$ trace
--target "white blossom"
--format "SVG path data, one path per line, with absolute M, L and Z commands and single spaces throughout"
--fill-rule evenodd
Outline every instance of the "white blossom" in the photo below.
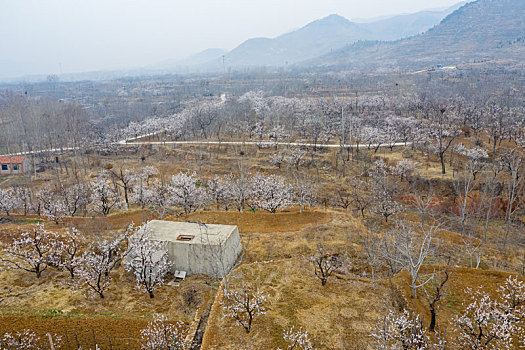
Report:
M 499 289 L 500 299 L 493 299 L 485 292 L 481 289 L 474 292 L 467 290 L 473 301 L 467 305 L 463 314 L 455 317 L 454 322 L 455 326 L 459 331 L 459 335 L 456 342 L 459 347 L 467 347 L 473 349 L 512 349 L 514 345 L 514 341 L 521 341 L 521 346 L 525 346 L 523 342 L 525 335 L 522 324 L 525 319 L 525 283 L 519 280 L 515 277 L 510 276 Z
M 77 288 L 85 288 L 90 296 L 97 295 L 104 299 L 104 292 L 110 284 L 111 280 L 110 272 L 115 268 L 128 253 L 125 243 L 132 230 L 132 225 L 130 225 L 127 230 L 118 233 L 113 237 L 109 239 L 102 239 L 91 244 L 88 250 L 83 253 L 78 262 L 76 275 L 77 283 Z
M 300 350 L 310 350 L 314 349 L 310 340 L 308 332 L 300 328 L 296 330 L 293 326 L 289 329 L 283 331 L 283 337 L 284 341 L 288 343 L 287 350 L 291 350 L 295 349 Z
M 251 179 L 249 183 L 247 196 L 249 203 L 252 208 L 260 208 L 269 212 L 274 213 L 280 208 L 286 208 L 293 204 L 293 190 L 291 186 L 287 184 L 285 179 L 281 176 L 273 175 L 266 176 L 260 173 L 256 173 Z
M 416 168 L 418 164 L 417 162 L 406 159 L 404 159 L 400 161 L 394 166 L 390 166 L 390 172 L 394 175 L 399 177 L 401 181 L 404 179 L 409 179 L 413 173 Z
M 6 269 L 18 269 L 35 273 L 38 279 L 44 271 L 51 265 L 56 265 L 55 256 L 55 251 L 57 243 L 57 234 L 46 230 L 43 224 L 39 224 L 31 232 L 20 232 L 13 242 L 2 249 L 0 257 L 0 261 Z
M 160 314 L 153 314 L 153 320 L 149 322 L 147 328 L 141 330 L 141 349 L 146 350 L 181 350 L 186 348 L 189 344 L 186 343 L 187 332 L 186 328 L 182 322 L 178 322 L 175 324 L 168 322 L 167 317 Z
M 235 201 L 236 196 L 236 192 L 233 175 L 231 174 L 222 177 L 216 176 L 209 182 L 208 186 L 208 190 L 210 195 L 215 201 L 218 208 L 221 204 L 227 212 L 229 208 L 231 203 Z
M 91 193 L 90 202 L 92 206 L 93 210 L 107 216 L 113 208 L 121 206 L 122 200 L 119 192 L 116 186 L 111 183 L 110 184 L 110 180 L 106 174 L 100 174 L 94 182 L 91 182 Z
M 129 254 L 125 264 L 126 270 L 132 272 L 135 276 L 138 288 L 147 292 L 152 299 L 153 297 L 153 291 L 163 284 L 165 276 L 169 271 L 171 267 L 168 257 L 167 242 L 156 241 L 152 239 L 146 223 L 136 229 L 133 236 L 129 240 Z
M 10 212 L 18 207 L 19 202 L 14 192 L 15 191 L 2 189 L 0 187 L 0 211 L 1 211 L 5 212 L 7 216 L 10 216 Z
M 184 173 L 180 173 L 172 176 L 171 181 L 168 186 L 168 190 L 170 195 L 170 204 L 174 206 L 182 207 L 186 215 L 196 210 L 207 203 L 208 199 L 206 191 L 198 182 L 195 172 L 191 173 Z
M 35 332 L 26 329 L 21 332 L 0 334 L 0 349 L 7 350 L 43 350 L 48 349 L 47 343 L 48 339 L 42 340 L 37 336 Z M 61 337 L 56 335 L 52 336 L 48 334 L 48 336 L 51 340 L 55 348 L 60 348 L 62 344 Z
M 428 349 L 429 339 L 424 330 L 418 315 L 412 317 L 406 309 L 402 314 L 397 314 L 390 310 L 388 314 L 381 318 L 376 326 L 375 330 L 371 335 L 375 342 L 375 349 L 388 350 Z

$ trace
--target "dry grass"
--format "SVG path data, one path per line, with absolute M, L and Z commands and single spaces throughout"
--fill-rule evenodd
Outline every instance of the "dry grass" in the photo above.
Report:
M 93 331 L 99 345 L 109 346 L 109 338 L 106 336 L 111 334 L 113 345 L 127 346 L 127 340 L 118 338 L 136 338 L 153 313 L 163 313 L 171 320 L 181 320 L 187 323 L 191 322 L 198 307 L 209 304 L 216 291 L 215 282 L 203 276 L 190 276 L 178 287 L 164 286 L 157 291 L 155 299 L 150 299 L 147 294 L 135 289 L 134 277 L 120 269 L 112 273 L 113 281 L 105 294 L 106 298 L 86 298 L 82 292 L 75 292 L 65 284 L 69 278 L 67 274 L 50 269 L 46 270 L 40 279 L 29 273 L 21 271 L 0 271 L 0 277 L 4 282 L 4 286 L 0 291 L 0 323 L 2 330 L 13 331 L 27 328 L 32 329 L 40 335 L 45 335 L 46 329 L 68 338 L 71 344 L 76 344 L 74 337 L 75 331 L 81 345 L 92 347 Z M 279 234 L 288 234 L 294 230 L 303 231 L 317 225 L 325 225 L 331 220 L 332 214 L 314 211 L 299 213 L 296 209 L 289 212 L 273 214 L 265 213 L 206 212 L 191 214 L 190 219 L 208 222 L 239 225 L 244 241 L 248 232 L 252 235 L 261 234 L 268 238 Z M 46 221 L 46 227 L 51 230 L 60 231 L 71 225 L 79 227 L 80 231 L 87 234 L 99 233 L 126 227 L 130 222 L 140 223 L 146 215 L 140 211 L 102 217 L 88 218 L 68 218 L 66 223 L 58 225 Z M 18 216 L 17 222 L 2 225 L 2 230 L 5 234 L 3 241 L 8 241 L 19 229 L 31 229 L 38 218 Z M 186 305 L 182 295 L 184 291 L 192 287 L 198 290 L 199 305 Z M 132 339 L 130 347 L 134 348 Z
M 120 269 L 112 272 L 112 283 L 105 293 L 104 300 L 98 297 L 86 298 L 82 291 L 75 291 L 64 284 L 70 279 L 67 274 L 49 269 L 45 271 L 40 279 L 29 273 L 21 271 L 0 271 L 0 278 L 4 282 L 0 292 L 0 328 L 4 331 L 18 331 L 26 328 L 34 330 L 40 336 L 50 331 L 73 339 L 75 330 L 80 338 L 81 346 L 93 347 L 93 332 L 101 338 L 101 347 L 108 341 L 107 334 L 114 338 L 128 338 L 128 328 L 132 337 L 138 338 L 140 329 L 144 327 L 154 313 L 163 313 L 171 320 L 180 320 L 188 324 L 192 321 L 199 306 L 209 304 L 215 293 L 215 289 L 205 282 L 210 281 L 202 276 L 190 276 L 178 287 L 163 286 L 155 292 L 155 298 L 151 299 L 147 294 L 135 288 L 134 277 Z M 183 293 L 190 288 L 195 288 L 199 302 L 191 305 L 185 303 Z
M 354 219 L 343 212 L 330 211 L 331 221 L 307 226 L 295 232 L 269 233 L 252 233 L 246 262 L 234 272 L 231 288 L 245 282 L 253 286 L 258 286 L 269 295 L 267 313 L 255 320 L 253 331 L 249 335 L 233 319 L 225 318 L 219 302 L 216 302 L 209 320 L 202 349 L 241 349 L 248 343 L 257 349 L 285 348 L 282 337 L 283 329 L 293 326 L 302 327 L 310 333 L 316 346 L 322 348 L 338 348 L 368 343 L 368 335 L 375 324 L 377 319 L 389 305 L 391 299 L 384 297 L 392 292 L 387 283 L 373 286 L 371 282 L 352 273 L 357 267 L 362 248 L 358 243 L 363 234 L 363 227 L 358 219 Z M 341 253 L 348 258 L 348 262 L 338 275 L 332 277 L 324 288 L 314 274 L 311 262 L 306 258 L 315 253 L 318 244 L 322 244 L 327 251 Z
M 481 288 L 493 298 L 499 298 L 498 289 L 511 274 L 503 272 L 474 269 L 456 266 L 451 268 L 452 273 L 445 289 L 445 295 L 442 299 L 439 305 L 438 316 L 438 329 L 451 337 L 455 335 L 454 330 L 451 326 L 451 320 L 457 315 L 461 313 L 465 306 L 471 301 L 471 297 L 467 292 L 467 287 L 474 291 Z M 393 278 L 394 283 L 402 293 L 408 309 L 416 311 L 422 318 L 426 327 L 430 321 L 430 313 L 426 294 L 423 289 L 418 289 L 418 299 L 413 299 L 411 295 L 411 290 L 409 286 L 409 277 L 406 272 L 402 272 Z M 444 270 L 444 267 L 425 265 L 422 270 L 423 274 L 435 271 Z M 525 281 L 525 276 L 518 276 L 518 278 Z M 431 293 L 428 287 L 428 292 Z
M 422 291 L 418 300 L 411 300 L 406 274 L 402 273 L 394 278 L 394 288 L 385 280 L 373 285 L 369 279 L 359 277 L 368 269 L 364 260 L 362 241 L 365 231 L 362 221 L 338 210 L 310 210 L 300 214 L 296 207 L 277 214 L 266 213 L 205 211 L 184 217 L 167 218 L 176 221 L 188 219 L 209 223 L 238 225 L 244 245 L 248 247 L 246 259 L 235 273 L 233 285 L 245 282 L 259 286 L 269 294 L 267 314 L 255 320 L 253 332 L 248 335 L 232 319 L 224 318 L 218 302 L 207 326 L 203 349 L 241 349 L 251 344 L 255 349 L 283 348 L 282 330 L 293 325 L 308 330 L 316 347 L 334 349 L 367 346 L 370 340 L 368 334 L 385 310 L 393 307 L 400 290 L 408 307 L 412 307 L 428 321 L 429 315 Z M 117 338 L 135 338 L 152 313 L 164 313 L 172 320 L 191 321 L 198 306 L 186 307 L 181 294 L 187 288 L 196 287 L 203 305 L 210 301 L 215 293 L 216 282 L 197 276 L 189 277 L 179 288 L 163 287 L 151 301 L 145 293 L 135 290 L 132 276 L 120 270 L 114 272 L 115 281 L 108 290 L 106 299 L 86 299 L 79 292 L 71 294 L 69 288 L 59 285 L 68 279 L 65 274 L 48 270 L 39 281 L 30 274 L 17 271 L 0 272 L 0 277 L 4 282 L 0 293 L 0 329 L 8 331 L 30 328 L 42 334 L 46 331 L 69 333 L 69 343 L 76 346 L 71 335 L 74 329 L 85 347 L 93 347 L 92 328 L 98 341 L 105 348 L 109 343 L 107 335 L 111 334 L 115 348 L 126 348 L 125 339 L 116 346 Z M 141 167 L 140 155 L 146 155 L 145 165 L 155 165 L 165 174 L 173 174 L 179 171 L 196 171 L 201 178 L 238 171 L 240 151 L 244 152 L 244 164 L 248 172 L 258 171 L 285 174 L 286 170 L 271 166 L 267 160 L 276 150 L 259 150 L 253 146 L 186 146 L 150 148 L 145 146 L 135 154 L 128 152 L 117 160 L 115 156 L 97 158 L 92 162 L 119 164 L 121 160 L 128 169 Z M 502 272 L 475 270 L 458 267 L 451 278 L 449 292 L 442 302 L 439 316 L 441 325 L 459 312 L 466 297 L 464 288 L 485 285 L 491 294 L 508 276 Z M 69 218 L 61 225 L 45 223 L 50 230 L 62 230 L 68 226 L 75 226 L 86 235 L 103 234 L 111 230 L 122 229 L 132 222 L 139 224 L 153 217 L 148 211 L 137 210 L 128 212 L 116 212 L 107 217 Z M 343 254 L 351 264 L 339 275 L 330 279 L 324 288 L 315 277 L 307 258 L 315 252 L 318 244 L 323 244 L 326 250 Z M 403 151 L 420 163 L 415 173 L 444 187 L 452 178 L 452 168 L 447 164 L 447 174 L 442 176 L 438 158 L 431 157 L 430 168 L 426 169 L 426 158 L 419 152 L 411 152 L 400 147 L 391 152 L 382 148 L 375 156 L 385 157 L 391 165 L 403 158 Z M 315 154 L 319 167 L 307 170 L 321 187 L 321 194 L 331 198 L 335 186 L 346 182 L 334 172 L 334 149 Z M 484 254 L 481 267 L 485 269 L 505 268 L 496 264 L 502 262 L 513 268 L 520 265 L 519 249 L 502 250 L 493 243 L 483 247 Z M 444 230 L 439 233 L 442 249 L 453 251 L 466 263 L 460 234 Z M 7 241 L 18 228 L 27 229 L 33 224 L 24 220 L 41 220 L 33 216 L 19 218 L 20 222 L 0 225 L 0 240 Z M 489 242 L 496 242 L 501 235 L 501 223 L 493 221 L 489 231 Z M 360 173 L 369 163 L 363 161 L 350 164 L 348 175 Z M 50 174 L 42 174 L 41 185 L 51 178 Z M 417 216 L 409 212 L 409 219 L 417 221 Z
M 343 212 L 333 211 L 329 211 L 326 215 L 330 221 L 320 222 L 305 226 L 298 231 L 293 232 L 265 233 L 255 233 L 247 235 L 242 235 L 243 242 L 248 248 L 246 261 L 251 262 L 296 257 L 309 256 L 315 253 L 318 245 L 322 245 L 325 250 L 351 257 L 356 257 L 361 248 L 358 243 L 363 235 L 364 229 L 359 220 L 352 218 Z
M 294 258 L 263 263 L 246 264 L 237 270 L 231 288 L 238 283 L 245 282 L 260 286 L 263 291 L 269 295 L 266 314 L 255 319 L 252 332 L 248 333 L 230 317 L 225 317 L 220 306 L 214 316 L 210 317 L 202 349 L 241 349 L 246 344 L 250 344 L 256 349 L 271 349 L 287 347 L 282 338 L 283 330 L 295 326 L 308 331 L 315 346 L 319 348 L 341 348 L 343 344 L 349 346 L 367 342 L 367 336 L 379 317 L 388 305 L 385 305 L 385 295 L 389 293 L 389 289 L 382 285 L 372 286 L 368 281 L 364 281 L 353 275 L 343 275 L 331 278 L 324 288 L 314 274 L 310 264 L 306 259 Z

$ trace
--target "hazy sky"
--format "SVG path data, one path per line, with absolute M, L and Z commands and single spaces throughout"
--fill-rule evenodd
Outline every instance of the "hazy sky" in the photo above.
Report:
M 0 63 L 4 71 L 13 65 L 13 75 L 36 73 L 45 74 L 67 72 L 126 68 L 152 64 L 163 60 L 184 57 L 207 48 L 218 48 L 231 49 L 248 38 L 261 36 L 272 37 L 302 26 L 313 20 L 335 13 L 351 18 L 367 18 L 395 14 L 416 12 L 424 9 L 451 6 L 460 0 L 0 0 Z

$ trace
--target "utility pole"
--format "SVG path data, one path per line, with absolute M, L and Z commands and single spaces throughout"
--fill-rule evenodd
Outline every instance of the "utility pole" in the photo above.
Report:
M 344 105 L 342 105 L 341 108 L 341 116 L 342 134 L 342 146 L 344 149 L 345 145 L 345 128 L 344 111 Z

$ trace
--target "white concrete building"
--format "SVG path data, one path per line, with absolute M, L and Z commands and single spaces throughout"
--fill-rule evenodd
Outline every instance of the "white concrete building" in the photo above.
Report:
M 169 258 L 172 263 L 172 272 L 183 271 L 188 275 L 195 274 L 204 274 L 215 277 L 222 277 L 230 271 L 242 250 L 239 232 L 237 226 L 227 225 L 217 225 L 211 224 L 207 225 L 187 222 L 177 222 L 157 220 L 152 220 L 147 224 L 151 239 L 160 241 L 167 242 L 167 246 Z

